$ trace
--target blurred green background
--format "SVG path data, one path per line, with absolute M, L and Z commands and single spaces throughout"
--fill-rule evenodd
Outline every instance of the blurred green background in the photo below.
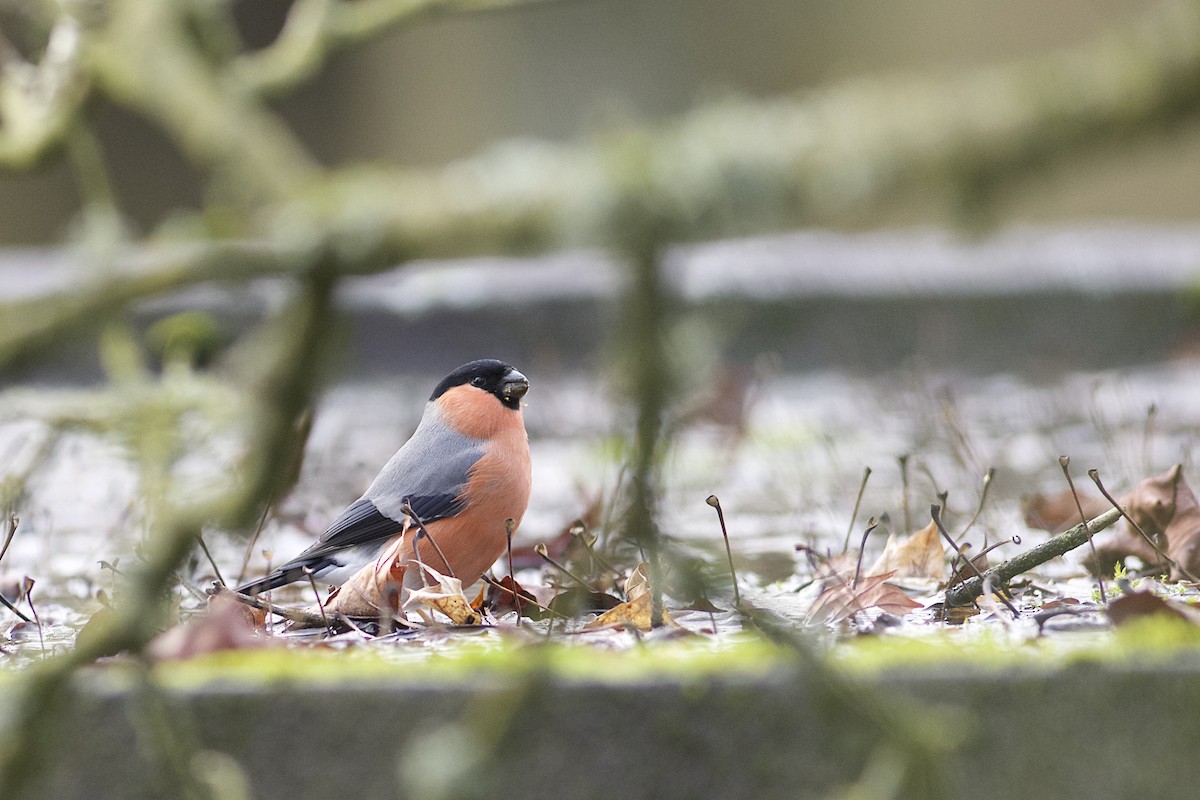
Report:
M 902 3 L 760 0 L 575 0 L 501 11 L 436 18 L 335 56 L 326 69 L 277 106 L 318 158 L 328 164 L 370 161 L 404 165 L 439 164 L 474 153 L 497 139 L 528 137 L 569 140 L 630 120 L 648 122 L 676 114 L 705 99 L 726 94 L 762 97 L 813 90 L 861 77 L 903 72 L 945 75 L 969 65 L 1001 63 L 1087 41 L 1114 24 L 1136 18 L 1146 5 L 1132 0 L 974 2 L 923 0 Z M 1000 208 L 1002 219 L 1046 223 L 1101 218 L 1189 222 L 1200 218 L 1200 123 L 1192 122 L 1170 132 L 1109 149 L 1104 145 L 1027 183 Z M 149 232 L 177 208 L 198 208 L 202 189 L 193 171 L 158 131 L 106 100 L 94 100 L 93 113 L 122 207 L 142 232 Z M 80 202 L 68 163 L 53 159 L 31 174 L 0 176 L 0 245 L 53 243 L 68 235 Z M 290 3 L 285 0 L 240 0 L 234 3 L 247 40 L 260 46 L 273 38 Z M 845 223 L 852 228 L 944 222 L 945 206 L 918 202 Z M 21 14 L 22 0 L 0 0 L 0 26 Z

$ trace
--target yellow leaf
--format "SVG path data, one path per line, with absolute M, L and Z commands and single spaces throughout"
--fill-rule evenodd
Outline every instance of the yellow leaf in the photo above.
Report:
M 646 632 L 652 628 L 651 619 L 651 608 L 652 598 L 649 591 L 645 591 L 634 599 L 621 604 L 605 612 L 595 620 L 585 626 L 585 629 L 593 629 L 613 625 L 625 625 L 635 627 Z M 662 622 L 667 625 L 678 626 L 664 607 L 662 611 Z

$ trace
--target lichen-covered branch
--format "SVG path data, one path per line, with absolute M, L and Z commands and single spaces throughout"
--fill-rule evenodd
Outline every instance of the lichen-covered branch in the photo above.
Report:
M 97 83 L 110 97 L 138 111 L 160 125 L 196 164 L 213 171 L 240 203 L 284 202 L 317 174 L 316 166 L 285 124 L 236 84 L 224 80 L 215 66 L 207 61 L 189 34 L 186 10 L 178 0 L 147 3 L 136 0 L 114 0 L 108 3 L 103 25 L 86 31 L 87 56 Z
M 163 597 L 171 585 L 176 569 L 194 545 L 197 533 L 206 525 L 238 526 L 253 518 L 287 471 L 278 466 L 292 461 L 293 420 L 310 401 L 315 381 L 314 364 L 329 316 L 334 276 L 327 270 L 317 270 L 306 281 L 295 303 L 274 322 L 286 326 L 290 335 L 279 337 L 280 347 L 269 357 L 258 385 L 255 418 L 247 423 L 246 468 L 217 500 L 170 509 L 144 548 L 144 561 L 137 566 L 113 610 L 91 635 L 63 656 L 44 662 L 28 674 L 20 706 L 5 717 L 0 732 L 0 796 L 18 797 L 24 785 L 37 773 L 40 757 L 52 739 L 47 732 L 54 723 L 53 710 L 74 670 L 102 656 L 125 650 L 137 651 L 157 632 Z
M 64 14 L 52 27 L 42 59 L 36 64 L 26 62 L 0 32 L 0 168 L 21 169 L 30 167 L 61 142 L 87 94 L 88 78 L 82 62 L 82 27 L 75 17 Z
M 983 572 L 982 576 L 976 576 L 966 580 L 947 591 L 946 602 L 948 606 L 960 606 L 969 604 L 982 595 L 985 582 L 989 581 L 998 588 L 1014 578 L 1052 559 L 1060 556 L 1088 542 L 1090 537 L 1110 526 L 1122 517 L 1120 510 L 1113 508 L 1088 522 L 1087 526 L 1081 523 L 1035 547 Z
M 333 253 L 336 270 L 349 273 L 368 272 L 418 258 L 525 252 L 580 245 L 622 248 L 620 226 L 613 221 L 635 192 L 637 205 L 664 222 L 666 241 L 707 238 L 830 220 L 880 203 L 905 191 L 932 188 L 976 198 L 1099 141 L 1154 131 L 1200 112 L 1200 3 L 1169 2 L 1140 23 L 1075 50 L 952 78 L 861 81 L 795 99 L 717 103 L 652 130 L 615 133 L 585 145 L 508 144 L 438 170 L 342 169 L 329 173 L 316 168 L 277 119 L 188 47 L 175 4 L 117 0 L 111 15 L 124 23 L 91 33 L 103 88 L 162 124 L 199 161 L 244 184 L 243 199 L 258 198 L 242 224 L 254 246 L 199 240 L 183 265 L 170 254 L 162 269 L 133 277 L 121 271 L 92 288 L 131 300 L 214 277 L 205 273 L 228 251 L 260 249 L 258 256 L 234 258 L 219 275 L 243 280 L 284 271 L 297 251 Z M 95 302 L 64 297 L 61 312 L 48 297 L 24 314 L 16 304 L 4 308 L 0 354 L 70 319 L 86 319 Z M 641 180 L 631 189 L 616 175 L 627 153 L 635 153 Z

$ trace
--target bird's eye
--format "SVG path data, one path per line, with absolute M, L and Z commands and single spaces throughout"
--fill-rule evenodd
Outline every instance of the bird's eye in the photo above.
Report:
M 486 384 L 486 379 L 482 376 L 477 376 L 471 379 L 471 383 L 473 386 L 482 388 Z

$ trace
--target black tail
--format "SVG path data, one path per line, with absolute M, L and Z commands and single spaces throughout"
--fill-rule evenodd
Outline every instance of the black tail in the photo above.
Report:
M 238 587 L 237 592 L 248 595 L 254 595 L 280 587 L 306 578 L 310 572 L 317 572 L 333 563 L 328 559 L 319 559 L 315 561 L 295 561 L 284 564 L 265 576 L 248 582 Z

